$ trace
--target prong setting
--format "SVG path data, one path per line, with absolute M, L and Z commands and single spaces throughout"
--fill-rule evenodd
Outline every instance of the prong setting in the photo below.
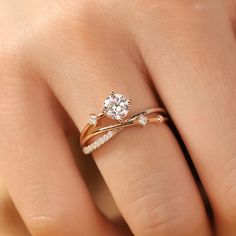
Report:
M 130 106 L 131 100 L 128 99 L 123 95 L 112 92 L 105 100 L 104 103 L 103 111 L 107 117 L 111 118 L 111 119 L 120 121 L 120 122 L 128 115 Z

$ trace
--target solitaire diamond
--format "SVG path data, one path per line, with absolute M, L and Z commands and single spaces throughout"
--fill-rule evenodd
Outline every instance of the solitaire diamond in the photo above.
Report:
M 114 120 L 122 120 L 128 113 L 129 112 L 130 100 L 128 99 L 124 96 L 119 94 L 114 93 L 110 93 L 112 94 L 104 101 L 104 108 L 103 110 L 106 115 L 110 118 Z

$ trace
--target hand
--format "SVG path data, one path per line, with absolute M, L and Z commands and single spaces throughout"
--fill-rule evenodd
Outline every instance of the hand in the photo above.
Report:
M 62 0 L 26 1 L 5 0 L 0 3 L 0 75 L 1 79 L 0 104 L 0 174 L 19 212 L 31 234 L 38 236 L 52 235 L 61 236 L 87 235 L 92 236 L 117 236 L 125 234 L 98 210 L 76 165 L 66 136 L 72 129 L 81 131 L 88 119 L 88 113 L 99 111 L 105 97 L 113 90 L 126 95 L 133 100 L 132 111 L 138 111 L 163 103 L 167 109 L 183 140 L 199 175 L 212 207 L 215 223 L 212 228 L 204 206 L 199 190 L 176 137 L 167 125 L 148 126 L 143 129 L 129 129 L 116 137 L 108 144 L 94 152 L 94 159 L 106 182 L 122 215 L 134 235 L 149 236 L 193 235 L 210 236 L 214 229 L 219 236 L 232 236 L 236 234 L 236 69 L 236 43 L 234 34 L 233 15 L 231 10 L 236 8 L 234 2 L 220 0 L 144 1 L 139 0 L 128 1 Z M 69 128 L 71 121 L 75 124 L 75 128 Z

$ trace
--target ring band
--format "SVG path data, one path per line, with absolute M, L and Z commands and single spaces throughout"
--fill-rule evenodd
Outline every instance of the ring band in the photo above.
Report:
M 121 131 L 126 128 L 134 126 L 139 126 L 143 127 L 149 123 L 161 123 L 167 121 L 168 119 L 167 113 L 164 108 L 159 107 L 155 108 L 150 108 L 136 114 L 129 118 L 123 119 L 128 115 L 131 102 L 131 100 L 127 99 L 125 96 L 112 92 L 104 102 L 104 106 L 102 112 L 97 115 L 92 113 L 90 116 L 89 123 L 85 126 L 81 134 L 80 141 L 82 147 L 85 154 L 89 154 L 100 147 L 108 141 L 114 136 Z M 101 121 L 107 117 L 118 122 L 105 126 L 100 126 Z

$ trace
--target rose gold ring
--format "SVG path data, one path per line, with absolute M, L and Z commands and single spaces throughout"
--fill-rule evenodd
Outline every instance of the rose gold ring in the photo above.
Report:
M 137 126 L 143 127 L 149 123 L 156 123 L 156 124 L 164 122 L 168 120 L 168 115 L 164 108 L 159 107 L 155 108 L 150 108 L 136 114 L 135 114 L 129 118 L 126 118 L 129 112 L 131 101 L 124 96 L 113 92 L 104 100 L 103 110 L 98 115 L 94 114 L 90 114 L 89 122 L 84 128 L 81 134 L 80 141 L 82 147 L 85 154 L 89 154 L 94 151 L 100 147 L 108 141 L 115 135 L 124 129 L 128 127 Z M 112 123 L 105 126 L 100 125 L 105 118 L 116 121 L 116 123 Z

